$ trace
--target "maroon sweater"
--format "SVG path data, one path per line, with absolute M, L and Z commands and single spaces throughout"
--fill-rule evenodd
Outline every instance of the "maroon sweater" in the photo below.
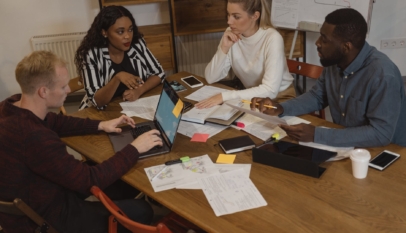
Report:
M 10 202 L 15 198 L 20 198 L 51 224 L 59 222 L 59 216 L 67 194 L 74 191 L 85 194 L 90 194 L 90 189 L 94 184 L 103 189 L 125 174 L 138 160 L 138 152 L 135 147 L 129 145 L 106 161 L 95 166 L 89 166 L 77 160 L 67 152 L 65 144 L 61 141 L 59 137 L 97 133 L 99 121 L 70 117 L 59 114 L 49 113 L 43 121 L 30 111 L 15 106 L 12 104 L 20 99 L 22 95 L 15 95 L 0 103 L 0 200 Z M 0 226 L 7 232 L 33 232 L 36 226 L 27 218 L 0 213 Z

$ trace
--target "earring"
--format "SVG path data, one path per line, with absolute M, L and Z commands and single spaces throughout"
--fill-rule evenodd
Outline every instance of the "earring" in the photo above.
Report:
M 107 38 L 107 35 L 104 35 L 105 38 Z

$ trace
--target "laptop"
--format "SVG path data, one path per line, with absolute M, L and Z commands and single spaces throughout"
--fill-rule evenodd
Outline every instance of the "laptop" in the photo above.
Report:
M 164 80 L 162 89 L 154 117 L 154 120 L 140 123 L 137 123 L 135 128 L 128 126 L 122 127 L 122 133 L 108 133 L 109 137 L 115 152 L 119 151 L 134 140 L 136 138 L 143 133 L 151 130 L 152 129 L 156 129 L 160 131 L 163 144 L 163 146 L 157 146 L 144 153 L 140 154 L 139 158 L 143 158 L 170 152 L 173 146 L 182 114 L 182 109 L 177 117 L 174 115 L 173 111 L 180 98 L 166 80 Z

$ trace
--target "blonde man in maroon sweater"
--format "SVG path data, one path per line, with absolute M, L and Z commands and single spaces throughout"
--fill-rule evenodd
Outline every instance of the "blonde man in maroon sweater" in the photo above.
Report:
M 76 194 L 89 195 L 90 187 L 97 185 L 103 189 L 117 180 L 136 164 L 139 154 L 157 145 L 162 145 L 162 141 L 157 135 L 159 131 L 153 130 L 143 134 L 109 159 L 98 165 L 90 166 L 75 159 L 66 150 L 66 146 L 59 137 L 95 133 L 100 131 L 109 132 L 121 132 L 117 125 L 125 123 L 134 127 L 134 121 L 125 115 L 109 121 L 98 121 L 71 117 L 49 112 L 50 108 L 57 108 L 61 106 L 70 90 L 68 85 L 69 77 L 65 62 L 50 52 L 41 51 L 33 53 L 26 57 L 16 66 L 16 77 L 23 94 L 13 95 L 0 103 L 0 201 L 11 201 L 15 198 L 20 198 L 44 218 L 60 232 L 107 232 L 107 221 L 109 214 L 100 202 L 85 202 Z M 136 221 L 147 223 L 151 221 L 153 214 L 151 207 L 143 200 L 130 199 L 116 202 L 124 211 Z M 6 232 L 34 232 L 35 224 L 27 218 L 0 213 L 0 224 Z

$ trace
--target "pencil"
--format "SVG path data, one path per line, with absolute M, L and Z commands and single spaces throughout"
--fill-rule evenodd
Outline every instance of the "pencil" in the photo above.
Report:
M 277 109 L 277 107 L 269 105 L 262 105 L 265 107 L 270 108 Z M 251 102 L 247 100 L 240 100 L 244 103 L 252 104 L 251 103 Z M 259 105 L 259 103 L 256 103 L 256 105 Z

